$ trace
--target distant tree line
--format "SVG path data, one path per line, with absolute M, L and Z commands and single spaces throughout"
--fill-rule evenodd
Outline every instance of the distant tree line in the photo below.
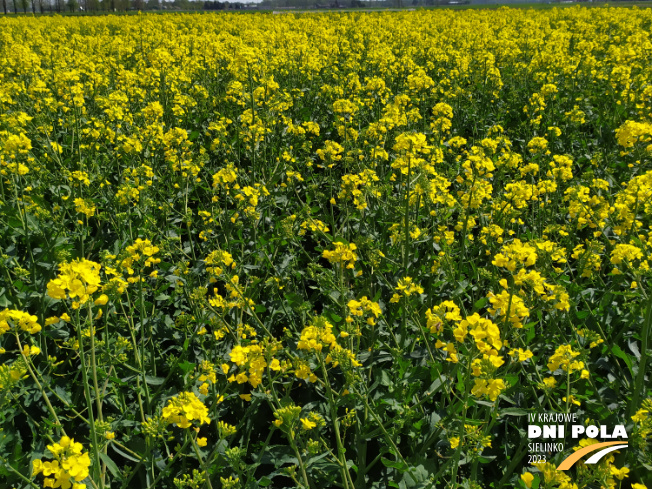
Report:
M 65 0 L 2 0 L 2 4 L 4 13 L 28 12 L 37 13 L 88 12 L 115 12 L 133 10 L 202 10 L 201 2 L 186 0 Z
M 101 12 L 116 12 L 132 10 L 161 10 L 182 11 L 196 10 L 215 11 L 226 10 L 294 8 L 300 9 L 325 8 L 354 8 L 375 7 L 440 6 L 475 3 L 509 3 L 523 0 L 264 0 L 258 4 L 212 0 L 201 1 L 185 0 L 2 0 L 2 6 L 5 14 L 19 12 L 45 13 L 84 12 L 90 13 Z M 528 0 L 533 3 L 544 1 L 558 2 L 562 0 Z M 578 2 L 592 0 L 574 0 Z
M 236 2 L 232 2 L 224 1 L 226 2 L 214 1 L 205 1 L 203 4 L 203 10 L 221 10 L 236 9 L 240 9 L 244 8 L 244 4 Z
M 322 4 L 317 0 L 316 4 L 314 0 L 266 0 L 258 4 L 248 4 L 237 2 L 206 0 L 203 4 L 203 9 L 208 11 L 215 10 L 246 9 L 254 8 L 259 9 L 288 8 L 363 8 L 369 6 L 369 1 L 355 0 L 328 0 Z

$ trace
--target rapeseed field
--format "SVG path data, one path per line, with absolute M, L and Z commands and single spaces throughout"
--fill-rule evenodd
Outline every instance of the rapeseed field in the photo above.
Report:
M 652 401 L 649 352 L 652 317 L 652 9 L 574 8 L 543 10 L 490 10 L 304 14 L 234 14 L 0 18 L 0 488 L 152 488 L 568 488 L 652 488 Z M 583 436 L 537 437 L 532 426 L 542 413 L 573 417 Z M 556 467 L 577 450 L 618 437 L 626 444 L 592 464 L 584 458 L 565 471 Z

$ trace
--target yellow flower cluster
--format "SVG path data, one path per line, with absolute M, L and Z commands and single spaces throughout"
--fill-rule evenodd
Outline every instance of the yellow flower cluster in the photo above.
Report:
M 502 346 L 502 342 L 500 336 L 500 331 L 497 325 L 490 320 L 483 318 L 475 312 L 472 316 L 469 316 L 460 322 L 453 332 L 455 339 L 459 342 L 463 342 L 468 334 L 472 336 L 479 351 L 486 353 L 491 353 L 492 349 L 499 350 Z
M 323 250 L 322 257 L 326 259 L 331 263 L 336 264 L 346 264 L 346 269 L 354 269 L 357 258 L 355 251 L 357 247 L 354 243 L 347 244 L 340 241 L 333 242 L 334 248 L 333 250 Z
M 44 487 L 48 487 L 66 489 L 85 489 L 86 485 L 81 482 L 89 476 L 90 459 L 87 452 L 84 453 L 82 444 L 74 441 L 75 440 L 64 435 L 59 442 L 47 446 L 48 451 L 50 452 L 54 460 L 45 462 L 40 459 L 33 460 L 33 472 L 32 477 L 42 473 L 46 477 L 43 481 Z
M 245 309 L 253 307 L 255 304 L 251 299 L 245 296 L 245 290 L 240 284 L 240 279 L 238 275 L 232 275 L 224 284 L 224 286 L 228 294 L 227 294 L 226 298 L 216 292 L 213 297 L 209 297 L 209 304 L 218 309 L 225 311 L 234 308 L 238 308 Z M 219 267 L 211 267 L 214 272 L 221 270 Z M 216 280 L 212 277 L 211 277 L 213 282 Z
M 294 405 L 289 405 L 278 409 L 274 413 L 274 417 L 277 419 L 272 423 L 277 427 L 283 426 L 290 429 L 299 418 L 301 411 L 301 407 Z
M 539 462 L 531 464 L 539 471 L 543 474 L 543 479 L 547 487 L 557 487 L 560 489 L 578 489 L 577 485 L 573 483 L 571 477 L 566 472 L 557 470 L 556 465 L 548 462 Z
M 464 424 L 464 438 L 461 446 L 473 453 L 480 453 L 485 447 L 491 447 L 491 436 L 483 434 L 481 426 L 477 425 Z M 457 449 L 460 445 L 460 437 L 457 436 L 448 438 L 452 449 Z
M 415 283 L 411 277 L 407 276 L 398 281 L 397 285 L 395 289 L 398 292 L 395 292 L 390 300 L 391 303 L 398 303 L 402 297 L 408 297 L 414 294 L 423 294 L 424 290 L 421 286 Z
M 652 399 L 649 398 L 643 401 L 642 405 L 631 418 L 635 425 L 635 434 L 641 445 L 646 446 L 648 437 L 652 434 Z
M 341 199 L 352 199 L 354 204 L 358 210 L 363 210 L 367 208 L 366 195 L 372 195 L 376 197 L 380 197 L 381 193 L 377 190 L 370 188 L 373 182 L 377 182 L 379 179 L 374 170 L 367 169 L 358 174 L 351 174 L 342 176 L 341 192 L 337 195 Z
M 63 300 L 67 298 L 73 299 L 72 308 L 76 309 L 87 302 L 92 294 L 97 291 L 100 286 L 100 273 L 101 265 L 83 258 L 70 262 L 66 262 L 59 265 L 59 273 L 57 278 L 53 279 L 47 284 L 48 294 L 51 298 Z
M 337 343 L 337 339 L 333 331 L 333 325 L 323 317 L 319 316 L 314 319 L 312 324 L 303 328 L 300 338 L 297 344 L 297 349 L 312 352 L 320 352 L 328 347 L 328 354 L 324 359 L 324 363 L 331 364 L 334 368 L 341 364 L 347 366 L 358 367 L 362 365 L 356 358 L 355 354 L 351 350 L 344 348 Z M 299 363 L 296 372 L 297 377 L 307 379 L 312 382 L 316 380 L 316 376 L 310 372 L 309 366 L 305 363 Z M 349 336 L 345 333 L 344 337 Z
M 580 352 L 573 350 L 571 345 L 560 345 L 549 359 L 547 366 L 550 371 L 554 372 L 561 367 L 563 371 L 570 373 L 578 370 L 582 370 L 582 376 L 588 376 L 588 372 L 584 368 L 584 362 L 573 359 L 580 355 Z
M 302 330 L 300 339 L 297 345 L 298 349 L 311 351 L 321 351 L 325 347 L 330 348 L 336 346 L 336 338 L 332 331 L 333 325 L 322 317 L 316 317 L 312 325 L 307 326 Z
M 235 345 L 229 354 L 231 361 L 237 366 L 241 368 L 239 373 L 230 375 L 227 380 L 230 382 L 237 382 L 239 385 L 248 381 L 254 389 L 261 384 L 265 370 L 268 366 L 272 371 L 278 371 L 282 368 L 278 359 L 273 359 L 268 363 L 265 357 L 265 349 L 259 344 L 253 343 L 247 346 Z M 273 356 L 275 349 L 271 347 L 270 352 Z
M 92 217 L 96 213 L 96 208 L 92 201 L 85 199 L 78 198 L 74 201 L 76 208 L 76 212 L 84 214 L 88 218 Z
M 445 321 L 461 321 L 462 319 L 459 308 L 453 301 L 445 301 L 440 304 L 432 308 L 427 309 L 426 313 L 427 325 L 431 333 L 438 334 L 442 331 Z
M 511 272 L 514 272 L 518 266 L 531 266 L 535 264 L 537 259 L 537 247 L 521 242 L 521 239 L 516 239 L 511 243 L 504 245 L 501 253 L 496 254 L 492 262 L 494 266 L 506 268 Z
M 8 390 L 23 378 L 24 378 L 27 371 L 23 360 L 19 359 L 10 365 L 6 364 L 0 365 L 0 392 Z
M 231 254 L 225 251 L 221 250 L 215 250 L 208 255 L 204 260 L 207 266 L 206 269 L 208 273 L 214 276 L 218 276 L 222 274 L 223 269 L 220 265 L 227 267 L 235 268 L 236 265 L 233 259 Z
M 221 169 L 213 175 L 213 182 L 212 184 L 213 188 L 221 187 L 227 189 L 232 188 L 229 186 L 234 185 L 233 189 L 239 189 L 240 187 L 235 183 L 237 179 L 237 174 L 236 169 L 232 163 L 228 163 L 226 167 Z
M 18 310 L 5 309 L 0 312 L 0 336 L 12 330 L 12 326 L 31 334 L 35 334 L 41 331 L 41 326 L 38 322 L 38 317 Z
M 516 295 L 512 294 L 505 290 L 503 290 L 500 294 L 496 295 L 491 292 L 488 295 L 492 307 L 488 309 L 488 312 L 492 314 L 496 314 L 501 317 L 505 317 L 511 324 L 514 328 L 522 328 L 523 324 L 522 321 L 530 315 L 529 309 L 525 305 L 523 299 Z
M 375 325 L 375 321 L 382 313 L 379 303 L 370 300 L 365 296 L 364 296 L 358 300 L 350 300 L 347 305 L 351 316 L 359 317 L 363 317 L 365 313 L 370 313 L 373 317 L 369 316 L 367 319 L 367 323 L 371 326 Z M 348 317 L 346 322 L 350 322 Z
M 192 426 L 193 421 L 197 421 L 200 425 L 205 423 L 209 424 L 211 420 L 208 415 L 208 409 L 196 396 L 193 392 L 183 392 L 178 395 L 168 400 L 168 404 L 163 408 L 162 417 L 167 423 L 172 423 L 181 428 L 188 428 Z
M 316 151 L 316 153 L 322 161 L 328 162 L 327 168 L 333 168 L 334 164 L 342 159 L 342 155 L 344 148 L 340 144 L 336 142 L 331 140 L 326 140 L 323 148 Z
M 145 257 L 145 262 L 141 265 L 145 268 L 160 263 L 161 259 L 152 257 L 159 252 L 159 248 L 153 245 L 149 239 L 144 240 L 137 238 L 134 244 L 126 247 L 125 250 L 130 256 L 122 261 L 121 265 L 128 270 L 129 274 L 133 274 L 132 266 L 142 258 L 140 257 Z
M 628 120 L 616 130 L 616 137 L 619 145 L 625 148 L 631 148 L 639 142 L 648 144 L 647 151 L 652 153 L 652 145 L 648 145 L 652 140 L 652 125 L 648 122 L 639 122 Z
M 305 221 L 300 225 L 300 229 L 298 233 L 299 236 L 303 236 L 306 235 L 308 229 L 312 232 L 326 233 L 330 231 L 327 225 L 323 222 L 319 220 L 314 219 L 310 219 Z

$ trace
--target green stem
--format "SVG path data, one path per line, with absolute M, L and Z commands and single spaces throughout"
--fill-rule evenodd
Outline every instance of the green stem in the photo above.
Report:
M 183 445 L 169 461 L 165 467 L 147 488 L 148 489 L 153 489 L 158 481 L 164 476 L 175 461 L 183 454 L 185 454 L 185 449 L 189 443 L 189 441 L 187 438 Z M 135 468 L 132 472 L 132 478 L 135 473 Z M 126 487 L 126 483 L 122 487 Z M 128 483 L 131 478 L 126 482 Z
M 102 405 L 101 393 L 99 386 L 97 372 L 97 365 L 95 351 L 95 330 L 93 320 L 93 313 L 90 301 L 88 303 L 88 310 L 90 326 L 91 357 L 91 370 L 95 392 L 95 398 L 98 418 L 101 423 L 103 423 Z M 105 462 L 102 462 L 101 471 L 101 484 L 104 485 L 105 481 L 107 468 Z M 106 455 L 106 446 L 103 451 Z
M 135 326 L 133 322 L 133 318 L 131 316 L 127 315 L 124 309 L 124 305 L 120 302 L 121 309 L 127 320 L 129 326 L 130 334 L 132 341 L 134 354 L 138 368 L 138 372 L 142 375 L 142 378 L 145 383 L 144 388 L 148 403 L 150 398 L 148 386 L 145 379 L 146 375 L 141 355 L 141 351 L 136 339 L 135 332 Z M 136 394 L 141 414 L 141 422 L 145 422 L 146 419 L 141 396 L 140 381 L 140 377 L 136 375 L 137 387 Z M 131 303 L 130 299 L 127 300 Z M 128 291 L 126 296 L 128 297 Z M 148 407 L 148 413 L 150 412 Z
M 641 394 L 644 393 L 645 385 L 645 372 L 648 354 L 648 341 L 651 323 L 652 323 L 652 298 L 647 297 L 648 301 L 646 315 L 644 325 L 641 334 L 641 355 L 637 375 L 629 408 L 629 416 L 634 415 L 638 407 Z
M 145 303 L 144 299 L 143 282 L 142 283 L 143 275 L 143 270 L 141 270 L 140 275 L 139 284 L 140 302 L 139 306 L 141 318 L 141 336 L 144 342 L 144 336 L 145 320 L 146 316 L 144 308 Z M 152 325 L 151 321 L 148 321 L 149 331 L 150 338 L 149 339 L 151 362 L 152 375 L 156 377 L 156 366 L 154 346 L 153 332 Z M 148 404 L 148 412 L 149 410 L 149 402 Z M 143 343 L 143 349 L 145 346 Z
M 324 361 L 321 354 L 319 354 L 319 360 L 322 372 L 324 376 L 324 385 L 326 390 L 327 398 L 329 405 L 330 413 L 336 440 L 339 462 L 343 485 L 345 489 L 353 489 L 354 486 L 347 468 L 345 450 L 341 438 L 337 414 L 337 410 Z
M 12 466 L 9 463 L 9 462 L 0 455 L 0 461 L 2 464 L 2 466 L 7 468 L 13 473 L 19 477 L 22 481 L 28 484 L 32 487 L 36 489 L 40 489 L 40 487 L 32 481 L 19 472 Z
M 459 432 L 459 443 L 454 456 L 453 465 L 453 470 L 451 480 L 451 484 L 455 484 L 457 476 L 462 447 L 464 442 L 466 414 L 468 409 L 468 403 L 470 391 L 469 389 L 471 368 L 467 368 L 467 370 L 464 384 L 465 388 L 463 403 L 463 410 L 461 418 L 461 422 Z M 472 363 L 472 359 L 470 364 Z
M 23 352 L 22 346 L 17 333 L 16 334 L 17 345 L 25 362 L 25 364 L 32 378 L 36 384 L 40 391 L 42 396 L 46 403 L 50 413 L 53 417 L 57 426 L 59 427 L 64 435 L 66 435 L 65 430 L 61 424 L 59 419 L 43 388 L 31 367 L 30 362 Z
M 97 409 L 97 413 L 99 421 L 103 423 L 102 407 L 102 403 L 97 374 L 95 350 L 95 344 L 94 337 L 95 333 L 93 321 L 92 310 L 90 302 L 88 302 L 88 309 L 90 325 L 91 361 L 91 369 L 93 380 L 93 384 L 95 391 L 95 397 Z
M 566 413 L 569 413 L 570 401 L 570 383 L 571 385 L 570 378 L 570 367 L 566 367 L 568 368 L 567 372 L 567 376 L 566 397 Z
M 206 485 L 208 489 L 212 489 L 212 485 L 210 481 L 210 477 L 205 463 L 199 451 L 199 449 L 193 436 L 189 434 L 186 435 L 189 437 L 196 455 L 204 472 L 206 475 Z
M 370 407 L 366 396 L 364 396 L 364 400 L 365 406 L 369 413 L 374 419 L 383 433 L 387 442 L 391 445 L 394 451 L 394 454 L 398 460 L 399 459 L 404 466 L 408 467 L 408 471 L 407 472 L 415 484 L 418 482 L 415 477 L 410 470 L 409 471 L 409 466 L 399 450 L 393 439 L 389 434 L 383 425 L 382 421 Z
M 91 433 L 92 445 L 91 449 L 95 460 L 94 469 L 98 480 L 100 480 L 100 488 L 104 487 L 103 481 L 101 480 L 100 473 L 101 462 L 99 454 L 99 449 L 95 424 L 92 401 L 86 364 L 83 342 L 83 337 L 79 320 L 79 314 L 77 311 L 76 318 L 76 328 L 78 340 L 81 363 L 81 367 L 85 394 L 87 403 L 89 424 Z
M 404 225 L 405 233 L 403 255 L 403 270 L 405 275 L 407 276 L 408 268 L 409 242 L 409 195 L 410 189 L 411 167 L 411 159 L 408 153 L 408 166 L 407 177 L 405 187 L 404 219 Z
M 528 440 L 527 438 L 522 438 L 519 446 L 515 453 L 512 457 L 512 459 L 503 476 L 500 480 L 498 484 L 497 489 L 501 489 L 502 487 L 507 481 L 520 463 L 523 458 L 527 452 L 526 447 Z
M 305 465 L 299 451 L 295 440 L 294 431 L 291 427 L 288 434 L 288 439 L 297 459 L 301 473 L 303 479 L 307 489 L 311 488 L 310 482 L 305 469 Z

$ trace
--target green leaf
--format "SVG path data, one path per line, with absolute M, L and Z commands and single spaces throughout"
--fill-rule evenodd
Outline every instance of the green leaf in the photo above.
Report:
M 638 345 L 636 341 L 632 339 L 631 339 L 629 340 L 628 341 L 628 345 L 629 349 L 637 360 L 640 360 L 641 356 L 641 354 Z
M 100 451 L 99 455 L 101 459 L 106 465 L 108 469 L 111 473 L 116 478 L 120 476 L 120 471 L 114 461 L 106 454 Z
M 389 386 L 393 385 L 393 383 L 392 379 L 389 374 L 386 370 L 382 370 L 381 373 L 381 379 L 380 381 L 381 385 L 385 386 Z
M 473 311 L 476 312 L 483 308 L 486 304 L 487 304 L 488 300 L 487 298 L 481 298 L 473 304 Z
M 116 447 L 114 443 L 110 444 L 110 445 L 115 452 L 126 459 L 137 463 L 141 461 L 117 448 Z
M 0 291 L 0 307 L 8 308 L 11 304 L 7 298 L 4 294 L 6 289 L 5 288 L 1 288 Z
M 576 317 L 581 320 L 582 319 L 584 319 L 589 316 L 589 312 L 587 311 L 576 311 Z
M 335 323 L 338 323 L 342 321 L 342 317 L 330 311 L 325 314 L 329 317 L 329 319 Z
M 490 455 L 492 456 L 480 456 L 478 459 L 480 463 L 488 463 L 496 459 L 496 456 L 494 455 Z
M 179 368 L 186 374 L 191 371 L 197 366 L 195 365 L 197 364 L 185 361 L 178 364 Z
M 632 362 L 630 356 L 625 353 L 619 346 L 615 345 L 613 345 L 611 349 L 611 350 L 616 356 L 624 361 L 628 368 L 633 378 L 634 374 L 632 366 Z
M 474 402 L 480 405 L 483 405 L 488 407 L 493 408 L 495 407 L 495 403 L 493 402 L 481 400 L 477 400 Z
M 500 411 L 500 415 L 503 416 L 503 415 L 508 416 L 526 416 L 528 413 L 528 411 L 522 408 L 507 408 Z
M 325 452 L 325 453 L 319 455 L 311 458 L 307 461 L 305 466 L 307 468 L 329 455 L 329 452 Z
M 56 392 L 59 397 L 69 404 L 72 404 L 72 400 L 69 393 L 60 386 L 58 386 L 58 385 L 54 387 L 54 391 Z
M 432 395 L 439 391 L 439 390 L 444 383 L 445 379 L 441 376 L 439 377 L 433 381 L 427 390 L 427 395 Z
M 149 376 L 145 375 L 145 381 L 150 385 L 162 385 L 165 379 L 161 377 L 157 377 Z
M 387 467 L 394 468 L 402 472 L 406 471 L 409 467 L 404 463 L 400 461 L 392 461 L 386 458 L 382 457 L 381 458 L 381 462 Z

